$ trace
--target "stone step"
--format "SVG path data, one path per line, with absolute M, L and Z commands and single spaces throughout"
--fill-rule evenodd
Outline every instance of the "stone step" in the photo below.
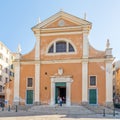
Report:
M 31 107 L 28 111 L 33 112 L 37 112 L 46 113 L 47 115 L 47 113 L 51 114 L 55 113 L 64 114 L 89 114 L 93 113 L 93 112 L 87 109 L 82 106 L 73 106 L 69 107 L 61 106 L 63 107 L 57 106 L 57 107 L 43 106 L 35 106 Z
M 104 112 L 108 114 L 112 114 L 113 113 L 113 109 L 105 107 L 106 106 L 94 105 L 85 105 L 84 107 L 96 113 L 100 114 Z

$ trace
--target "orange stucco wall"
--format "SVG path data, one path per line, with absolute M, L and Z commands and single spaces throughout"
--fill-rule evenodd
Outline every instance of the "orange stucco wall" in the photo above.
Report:
M 34 90 L 34 86 L 35 74 L 35 65 L 31 65 L 30 64 L 26 65 L 21 65 L 20 72 L 20 94 L 21 104 L 22 104 L 27 101 L 24 100 L 26 100 L 26 96 L 27 84 L 27 78 L 33 78 L 33 87 L 30 89 Z
M 51 76 L 53 76 L 58 73 L 58 68 L 63 68 L 64 71 L 63 76 L 66 75 L 72 75 L 73 80 L 71 90 L 71 99 L 73 103 L 78 103 L 78 105 L 81 101 L 82 95 L 82 85 L 81 87 L 82 81 L 82 75 L 81 75 L 82 73 L 80 67 L 81 69 L 81 64 L 79 63 L 80 64 L 76 63 L 70 63 L 72 64 L 68 63 L 67 64 L 65 63 L 63 64 L 42 64 L 41 67 L 41 79 L 40 77 L 41 83 L 41 87 L 40 85 L 41 89 L 40 95 L 41 101 L 42 103 L 50 101 L 51 85 Z M 44 88 L 47 87 L 47 90 Z M 79 90 L 79 95 L 78 93 Z M 46 73 L 48 74 L 45 74 Z
M 83 40 L 83 35 L 81 34 L 77 34 L 75 35 L 63 35 L 49 36 L 44 36 L 43 38 L 43 36 L 39 39 L 41 39 L 41 47 L 40 45 L 41 51 L 41 60 L 47 60 L 62 59 L 60 58 L 65 59 L 63 58 L 67 59 L 80 58 L 82 57 L 83 49 L 82 50 L 83 46 L 82 48 L 83 43 L 82 38 Z M 77 53 L 75 54 L 71 54 L 67 55 L 63 54 L 59 55 L 55 55 L 49 56 L 51 55 L 46 55 L 47 51 L 48 45 L 55 40 L 56 40 L 59 39 L 64 39 L 62 40 L 66 39 L 70 40 L 75 46 L 77 50 Z
M 63 68 L 64 72 L 63 76 L 66 75 L 72 75 L 73 81 L 71 85 L 71 100 L 73 104 L 80 104 L 82 101 L 82 67 L 81 63 L 59 63 L 57 64 L 41 64 L 41 70 L 40 75 L 41 73 L 40 82 L 40 95 L 41 103 L 43 104 L 47 104 L 50 102 L 51 94 L 51 76 L 53 76 L 58 73 L 58 68 Z M 105 73 L 101 66 L 104 66 L 104 63 L 89 63 L 88 66 L 88 77 L 91 75 L 95 75 L 97 78 L 97 85 L 94 87 L 89 86 L 89 77 L 88 80 L 88 90 L 93 88 L 97 89 L 98 95 L 98 104 L 104 104 L 105 102 L 105 95 L 106 97 L 105 90 L 106 83 L 105 80 Z M 21 77 L 20 88 L 23 88 L 21 89 L 20 90 L 20 98 L 24 100 L 26 99 L 26 85 L 27 81 L 26 81 L 28 77 L 32 77 L 34 81 L 35 75 L 35 71 L 34 73 L 35 67 L 34 65 L 21 65 Z M 33 89 L 34 91 L 34 86 Z M 89 90 L 88 93 L 89 95 Z
M 105 99 L 106 93 L 105 95 L 106 87 L 106 82 L 105 78 L 106 80 L 105 75 L 105 69 L 103 69 L 101 68 L 106 66 L 104 65 L 106 64 L 98 62 L 96 63 L 89 63 L 88 69 L 89 67 L 88 72 L 90 78 L 90 75 L 93 75 L 97 77 L 97 85 L 94 87 L 90 87 L 90 85 L 88 85 L 89 89 L 94 88 L 96 88 L 98 93 L 98 103 L 100 104 L 104 104 L 106 97 Z M 89 81 L 89 78 L 88 79 Z

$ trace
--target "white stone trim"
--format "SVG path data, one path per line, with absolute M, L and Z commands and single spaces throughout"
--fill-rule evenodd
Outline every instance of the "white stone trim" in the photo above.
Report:
M 79 63 L 84 62 L 84 59 L 78 59 L 80 58 L 76 59 L 70 59 L 58 60 L 54 60 L 48 61 L 50 60 L 46 61 L 48 60 L 40 61 L 30 61 L 32 60 L 28 61 L 21 61 L 21 64 L 28 64 L 26 65 L 31 64 L 41 64 L 39 63 L 44 64 L 49 64 L 62 63 Z M 91 59 L 93 60 L 89 59 L 88 58 L 88 62 L 94 62 L 98 63 L 101 62 L 105 62 L 105 59 Z M 71 52 L 71 54 L 72 54 L 72 53 Z
M 53 106 L 55 105 L 55 85 L 54 78 L 51 78 L 51 101 L 50 105 Z
M 20 94 L 19 96 L 20 90 L 20 62 L 18 62 L 14 64 L 14 74 L 15 72 L 14 81 L 14 102 L 15 104 L 19 104 L 20 98 Z
M 113 71 L 112 63 L 111 62 L 107 62 L 106 65 L 106 103 L 109 102 L 107 103 L 112 102 L 113 102 L 113 74 L 112 69 Z
M 41 28 L 41 32 L 55 31 L 58 31 L 56 32 L 61 31 L 59 32 L 63 31 L 61 32 L 66 31 L 73 31 L 78 32 L 76 31 L 82 32 L 84 25 L 80 25 L 76 26 L 69 26 L 65 27 L 67 26 L 59 27 L 61 26 L 50 28 Z
M 35 64 L 35 101 L 36 103 L 40 103 L 40 64 Z
M 55 36 L 58 35 L 56 36 L 61 35 L 69 35 L 82 34 L 83 32 L 82 31 L 76 32 L 66 32 L 62 31 L 64 32 L 51 33 L 43 33 L 39 36 Z
M 53 106 L 55 105 L 55 83 L 60 82 L 66 82 L 66 106 L 70 106 L 71 104 L 71 83 L 73 82 L 72 77 L 73 76 L 51 76 L 51 100 L 50 105 Z
M 35 34 L 36 39 L 35 50 L 35 60 L 39 60 L 40 58 L 40 34 Z
M 88 102 L 88 62 L 83 62 L 82 65 L 82 102 Z
M 66 92 L 66 106 L 71 106 L 71 82 L 67 82 L 66 85 L 66 89 L 67 87 Z
M 53 49 L 53 53 L 55 53 L 56 49 L 56 42 L 54 42 L 53 45 L 54 45 Z M 51 46 L 49 46 L 48 50 L 49 50 Z M 52 44 L 51 43 L 51 45 L 52 45 Z M 48 51 L 47 50 L 47 52 L 48 52 Z
M 88 35 L 89 34 L 85 33 L 83 35 L 83 58 L 88 58 L 89 54 L 89 46 L 88 39 Z

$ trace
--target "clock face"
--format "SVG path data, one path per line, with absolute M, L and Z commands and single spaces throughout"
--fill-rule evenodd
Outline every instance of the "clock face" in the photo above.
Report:
M 60 20 L 58 23 L 58 26 L 64 26 L 65 23 L 64 20 Z

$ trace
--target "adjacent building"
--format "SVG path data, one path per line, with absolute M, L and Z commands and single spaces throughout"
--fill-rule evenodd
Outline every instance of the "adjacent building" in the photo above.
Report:
M 120 103 L 120 61 L 115 61 L 113 64 L 113 94 L 114 102 L 116 103 Z
M 109 40 L 107 40 L 105 50 L 101 51 L 97 50 L 90 44 L 89 39 L 89 34 L 93 24 L 85 19 L 82 19 L 70 14 L 63 11 L 61 11 L 31 28 L 34 34 L 36 39 L 36 43 L 34 48 L 27 54 L 23 55 L 18 51 L 16 58 L 14 62 L 14 70 L 15 74 L 14 79 L 14 90 L 13 99 L 11 99 L 12 103 L 10 104 L 24 105 L 37 104 L 35 105 L 43 104 L 47 104 L 53 106 L 57 103 L 57 96 L 64 98 L 64 103 L 67 107 L 73 104 L 80 105 L 80 104 L 111 105 L 113 104 L 113 78 L 112 63 L 114 59 L 112 55 L 112 49 L 110 46 Z M 99 41 L 95 41 L 101 44 L 103 44 Z
M 5 84 L 12 80 L 13 80 L 14 73 L 13 70 L 13 66 L 12 62 L 14 58 L 14 56 L 10 50 L 5 46 L 7 45 L 4 45 L 0 40 L 0 103 L 4 103 L 5 99 Z

